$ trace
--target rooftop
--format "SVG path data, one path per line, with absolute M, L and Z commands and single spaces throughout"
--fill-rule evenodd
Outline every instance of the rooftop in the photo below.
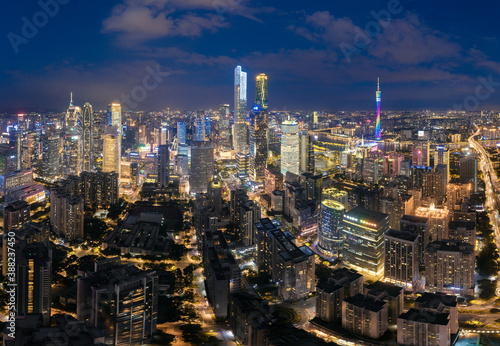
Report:
M 410 321 L 422 322 L 423 323 L 443 325 L 449 325 L 448 313 L 439 313 L 426 310 L 426 311 L 419 310 L 412 308 L 406 312 L 401 314 L 397 319 L 402 319 Z

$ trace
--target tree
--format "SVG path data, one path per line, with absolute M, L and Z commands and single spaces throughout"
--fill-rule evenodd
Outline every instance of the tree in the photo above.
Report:
M 488 300 L 494 297 L 495 297 L 497 282 L 496 280 L 481 279 L 483 280 L 478 281 L 479 285 L 479 289 L 480 291 L 479 296 L 481 299 Z

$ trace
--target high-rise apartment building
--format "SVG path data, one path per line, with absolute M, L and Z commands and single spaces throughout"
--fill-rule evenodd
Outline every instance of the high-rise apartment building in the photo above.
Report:
M 460 158 L 459 168 L 460 174 L 460 181 L 464 183 L 472 182 L 473 193 L 477 192 L 478 180 L 477 176 L 478 174 L 478 158 L 477 154 L 471 154 L 464 157 Z
M 284 121 L 282 124 L 281 153 L 281 172 L 284 176 L 288 172 L 298 175 L 300 174 L 299 145 L 299 131 L 298 124 L 293 121 Z
M 474 282 L 475 254 L 474 248 L 472 245 L 458 241 L 441 240 L 432 242 L 427 245 L 426 252 L 426 268 L 425 272 L 426 280 L 426 288 L 432 292 L 441 292 L 453 294 L 458 294 L 466 296 L 474 296 L 475 280 Z
M 396 284 L 405 286 L 411 289 L 415 288 L 420 278 L 419 273 L 420 260 L 419 257 L 419 236 L 418 234 L 390 229 L 384 234 L 385 250 L 385 265 L 384 274 L 385 280 Z
M 82 130 L 83 160 L 83 165 L 82 172 L 88 172 L 92 171 L 94 162 L 93 157 L 94 150 L 93 143 L 93 134 L 94 126 L 93 115 L 93 111 L 92 107 L 89 103 L 85 103 L 83 109 L 81 126 Z
M 397 321 L 397 343 L 403 345 L 421 345 L 424 340 L 426 341 L 425 345 L 446 346 L 450 345 L 450 325 L 449 314 L 415 309 L 412 309 L 400 315 Z
M 92 208 L 108 208 L 112 205 L 118 203 L 119 195 L 119 179 L 118 174 L 113 172 L 109 173 L 103 172 L 82 172 L 81 177 L 81 193 L 83 196 L 85 206 Z M 131 165 L 131 170 L 133 171 L 134 162 Z
M 342 221 L 345 208 L 342 204 L 333 200 L 326 199 L 321 203 L 320 216 L 318 226 L 318 246 L 319 250 L 329 256 L 340 256 L 340 252 L 342 241 L 339 228 Z
M 60 173 L 60 138 L 57 134 L 56 136 L 44 135 L 42 143 L 43 143 L 42 162 L 42 175 L 45 180 L 52 181 L 56 180 Z
M 25 201 L 17 201 L 4 206 L 4 222 L 3 226 L 4 232 L 8 232 L 9 230 L 22 228 L 23 225 L 31 220 L 30 213 L 30 205 Z
M 300 299 L 305 297 L 314 291 L 315 285 L 315 260 L 314 253 L 309 247 L 305 246 L 298 247 L 295 243 L 295 237 L 288 231 L 282 231 L 280 221 L 266 218 L 255 224 L 257 244 L 257 264 L 259 271 L 264 271 L 270 274 L 273 282 L 277 282 L 279 289 L 279 294 L 284 300 L 295 299 Z
M 83 238 L 84 212 L 84 201 L 82 197 L 78 196 L 73 196 L 64 189 L 60 188 L 54 188 L 51 190 L 50 201 L 50 219 L 53 229 L 59 234 L 63 236 L 68 240 L 74 240 Z
M 389 215 L 360 207 L 357 207 L 343 214 L 342 228 L 341 232 L 343 241 L 342 246 L 342 254 L 344 263 L 349 267 L 379 278 L 384 274 L 384 235 L 389 229 Z
M 360 334 L 375 339 L 379 338 L 384 334 L 388 327 L 388 305 L 385 301 L 376 299 L 366 295 L 360 294 L 355 295 L 344 299 L 342 307 L 343 312 L 342 321 L 342 327 L 356 334 Z
M 417 140 L 413 142 L 412 153 L 412 165 L 417 166 L 429 166 L 430 158 L 430 142 L 426 140 Z

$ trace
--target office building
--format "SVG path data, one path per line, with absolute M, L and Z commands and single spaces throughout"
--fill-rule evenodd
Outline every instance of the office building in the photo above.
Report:
M 305 173 L 314 174 L 314 164 L 315 166 L 314 158 L 314 154 L 313 137 L 309 135 L 307 131 L 303 130 L 299 135 L 299 169 L 301 173 Z
M 236 153 L 245 156 L 247 155 L 247 144 L 248 140 L 247 135 L 247 127 L 246 123 L 247 113 L 246 106 L 247 108 L 247 73 L 243 71 L 241 66 L 237 66 L 235 70 L 234 83 L 234 121 L 235 125 L 234 138 L 234 147 Z
M 342 303 L 345 298 L 354 296 L 354 295 L 363 293 L 363 276 L 355 271 L 346 268 L 342 268 L 334 271 L 329 278 L 319 280 L 316 287 L 316 316 L 326 322 L 341 322 L 342 318 Z
M 186 143 L 186 126 L 185 122 L 182 121 L 177 123 L 177 141 L 179 145 L 185 145 Z
M 433 153 L 434 163 L 434 167 L 435 169 L 437 165 L 446 165 L 446 175 L 450 180 L 450 150 L 446 148 L 443 146 L 439 146 L 434 149 Z
M 362 294 L 357 294 L 355 295 L 344 299 L 342 305 L 343 314 L 342 319 L 342 327 L 348 331 L 375 339 L 379 338 L 384 334 L 388 327 L 388 307 L 385 301 L 376 299 Z
M 356 207 L 343 215 L 341 234 L 343 242 L 341 251 L 345 265 L 358 271 L 380 278 L 384 272 L 384 235 L 389 229 L 389 216 L 385 214 L 360 207 Z
M 254 106 L 253 112 L 251 113 L 250 138 L 250 170 L 252 179 L 257 182 L 263 182 L 265 178 L 265 170 L 267 166 L 268 152 L 268 145 L 267 136 L 268 128 L 267 111 Z
M 8 194 L 10 190 L 20 187 L 24 185 L 28 185 L 33 183 L 33 169 L 27 169 L 20 171 L 15 171 L 4 175 L 0 175 L 0 195 L 4 196 L 4 195 Z
M 345 208 L 341 203 L 328 199 L 321 202 L 320 216 L 318 226 L 318 247 L 321 252 L 329 256 L 340 256 L 340 251 L 342 242 L 339 228 L 342 221 Z
M 62 170 L 64 179 L 70 175 L 79 175 L 82 170 L 82 139 L 80 131 L 81 112 L 81 108 L 73 105 L 72 94 L 70 105 L 65 116 L 63 131 L 63 150 L 62 154 L 63 160 Z
M 268 107 L 268 87 L 267 82 L 268 78 L 265 74 L 261 74 L 256 77 L 256 105 L 260 108 L 265 111 L 267 111 Z
M 170 169 L 169 164 L 170 166 L 169 157 L 169 150 L 167 145 L 160 145 L 158 149 L 158 157 L 157 161 L 158 163 L 158 185 L 162 187 L 167 187 L 169 183 L 169 171 Z
M 108 126 L 105 131 L 103 139 L 103 156 L 102 171 L 107 173 L 114 172 L 120 175 L 121 165 L 121 137 L 119 128 L 116 126 Z
M 314 175 L 313 173 L 302 173 L 300 177 L 300 181 L 302 185 L 306 187 L 306 196 L 308 200 L 315 200 L 319 202 L 321 201 L 323 188 L 323 174 Z
M 241 238 L 245 246 L 252 246 L 256 244 L 256 237 L 254 225 L 261 219 L 261 212 L 260 208 L 256 202 L 249 200 L 242 205 L 240 209 L 240 223 L 239 227 Z
M 282 124 L 281 151 L 281 172 L 284 176 L 288 172 L 298 175 L 300 174 L 300 162 L 298 153 L 299 151 L 299 133 L 298 124 L 293 121 L 284 121 Z
M 16 290 L 16 315 L 29 314 L 42 314 L 43 322 L 46 325 L 50 324 L 52 299 L 51 292 L 52 254 L 52 250 L 49 241 L 45 240 L 44 242 L 27 243 L 26 241 L 18 241 L 15 246 L 16 266 L 16 281 L 17 285 Z
M 276 171 L 270 167 L 269 167 L 265 169 L 265 182 L 264 186 L 266 194 L 270 195 L 276 190 L 283 190 L 283 174 L 280 172 Z
M 419 257 L 420 252 L 419 247 L 419 234 L 394 230 L 390 229 L 384 236 L 385 248 L 385 256 L 384 279 L 389 282 L 402 285 L 410 289 L 416 288 L 420 278 L 419 271 L 420 258 Z
M 198 142 L 196 141 L 192 143 L 191 150 L 191 171 L 189 183 L 190 183 L 190 191 L 192 194 L 199 193 L 206 193 L 207 191 L 208 183 L 211 179 L 214 173 L 214 148 L 211 142 L 208 141 L 204 142 Z
M 195 120 L 195 141 L 199 141 L 199 142 L 207 140 L 206 135 L 205 116 L 205 112 L 202 110 L 198 110 L 197 113 Z
M 327 188 L 322 190 L 322 196 L 321 200 L 331 200 L 336 201 L 344 205 L 345 207 L 349 205 L 349 201 L 348 192 L 334 187 L 330 187 L 332 188 Z
M 458 241 L 443 240 L 431 242 L 427 245 L 426 252 L 426 267 L 425 265 L 426 287 L 428 291 L 435 292 L 441 292 L 453 294 L 458 294 L 466 296 L 474 296 L 474 291 L 475 283 L 474 279 L 475 259 L 474 247 L 472 245 Z
M 82 129 L 83 160 L 83 165 L 82 172 L 88 172 L 92 171 L 93 167 L 93 132 L 94 127 L 93 116 L 93 111 L 92 107 L 89 103 L 85 103 L 83 110 L 82 117 L 82 121 L 81 125 Z
M 304 298 L 314 291 L 315 285 L 315 260 L 314 253 L 309 247 L 305 246 L 298 247 L 295 243 L 295 237 L 288 231 L 282 231 L 279 221 L 266 218 L 255 224 L 257 244 L 257 266 L 260 271 L 264 271 L 271 275 L 272 281 L 277 283 L 279 289 L 278 293 L 284 300 Z
M 51 135 L 44 135 L 42 142 L 43 147 L 42 156 L 42 169 L 41 174 L 44 179 L 52 182 L 56 180 L 60 173 L 60 137 L 57 135 L 49 136 Z
M 155 334 L 157 327 L 158 301 L 158 273 L 142 271 L 131 264 L 122 265 L 119 258 L 112 258 L 96 262 L 92 271 L 87 272 L 85 276 L 77 278 L 77 316 L 78 320 L 92 323 L 105 335 L 105 344 L 116 345 L 142 344 L 146 342 Z
M 230 104 L 221 104 L 219 110 L 219 116 L 220 114 L 219 123 L 219 130 L 218 145 L 220 150 L 225 151 L 230 151 L 232 148 L 232 144 L 231 140 L 232 138 L 231 129 L 231 125 Z
M 431 346 L 449 346 L 451 341 L 450 336 L 450 323 L 448 314 L 414 309 L 413 308 L 408 311 L 400 315 L 397 322 L 397 343 L 403 345 L 421 345 L 423 344 Z

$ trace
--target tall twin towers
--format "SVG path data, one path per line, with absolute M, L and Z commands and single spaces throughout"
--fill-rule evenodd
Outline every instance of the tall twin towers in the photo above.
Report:
M 252 109 L 249 120 L 247 120 L 248 115 L 247 108 L 247 73 L 243 71 L 241 66 L 237 66 L 235 70 L 234 87 L 234 129 L 233 140 L 238 166 L 239 176 L 245 176 L 249 175 L 256 181 L 260 181 L 264 176 L 264 171 L 267 160 L 267 118 L 268 100 L 267 77 L 265 74 L 258 75 L 256 79 L 256 98 L 255 105 Z

